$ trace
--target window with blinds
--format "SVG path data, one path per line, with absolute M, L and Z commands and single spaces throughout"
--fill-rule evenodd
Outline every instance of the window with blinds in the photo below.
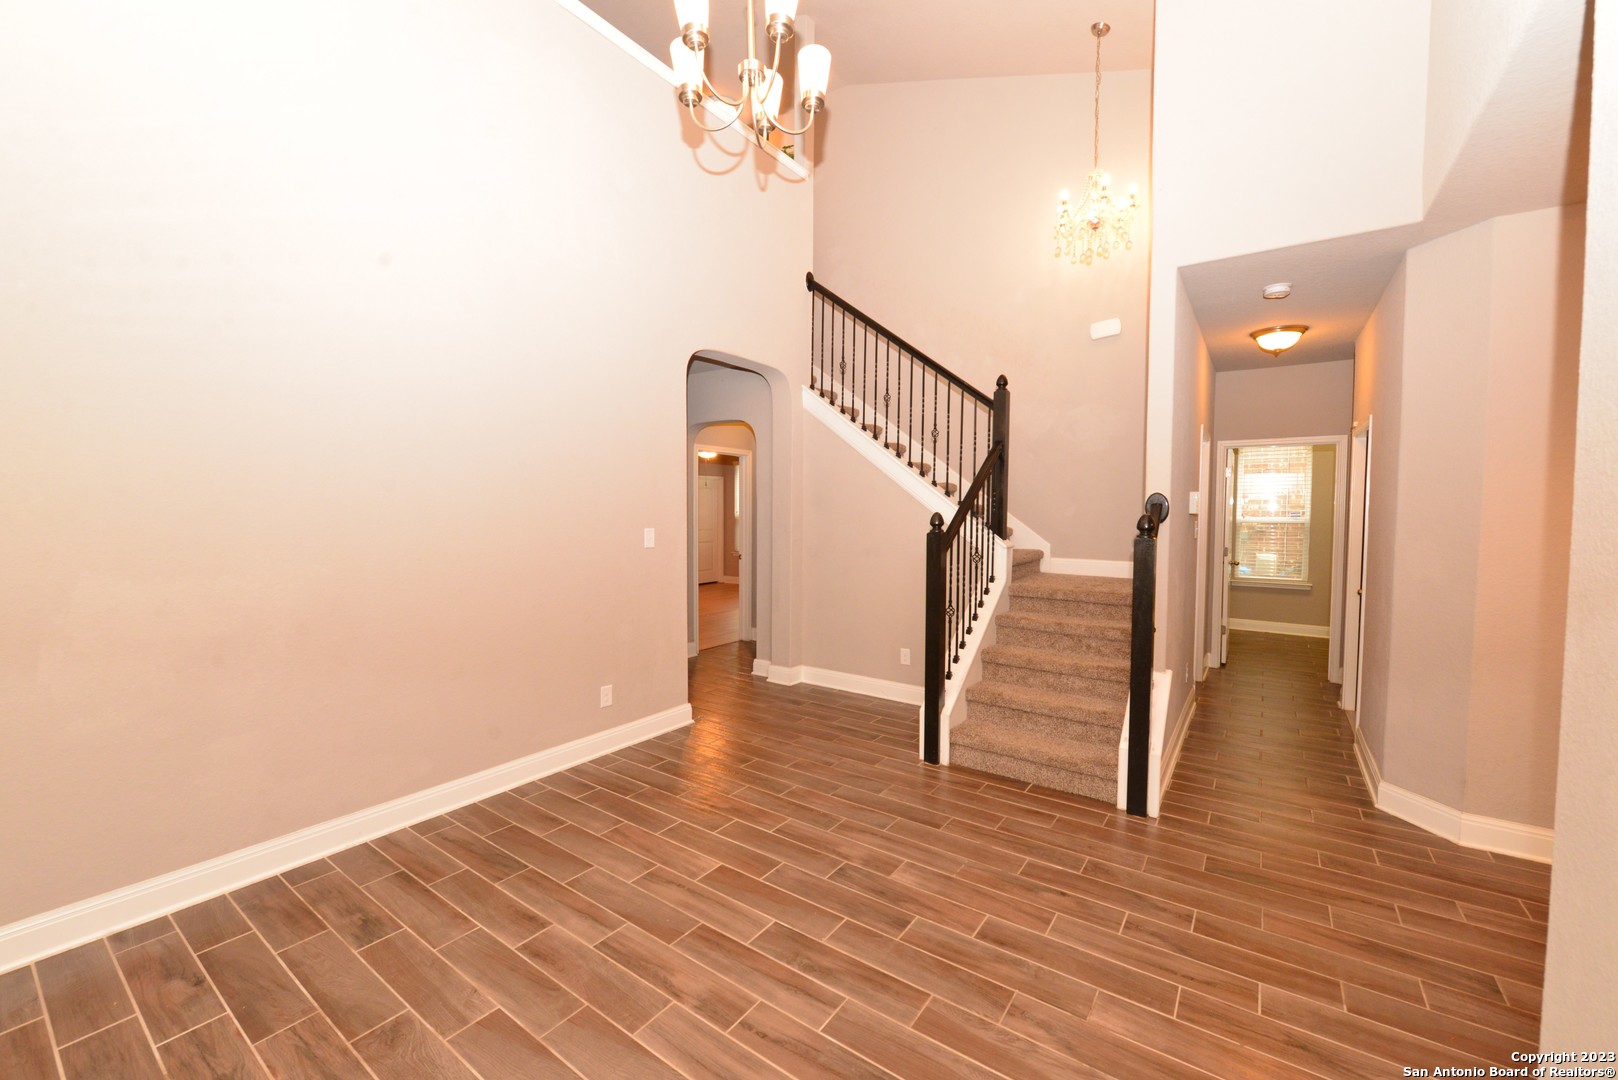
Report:
M 1234 501 L 1235 521 L 1233 555 L 1239 565 L 1235 569 L 1236 580 L 1307 583 L 1309 570 L 1308 559 L 1312 480 L 1312 447 L 1308 445 L 1241 447 L 1236 452 Z

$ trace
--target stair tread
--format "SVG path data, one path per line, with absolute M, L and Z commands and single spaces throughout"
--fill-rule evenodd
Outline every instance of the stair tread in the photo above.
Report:
M 1040 561 L 1044 558 L 1044 552 L 1037 548 L 1020 547 L 1013 550 L 1012 554 L 1014 566 L 1019 566 Z
M 1110 631 L 1127 636 L 1130 627 L 1129 617 L 1105 618 L 1051 614 L 1053 613 L 1009 610 L 999 615 L 999 625 L 1074 636 L 1094 635 L 1098 631 Z
M 1059 574 L 1041 572 L 1015 580 L 1010 587 L 1013 596 L 1075 600 L 1127 608 L 1132 600 L 1132 583 L 1129 579 Z
M 1074 722 L 1092 724 L 1121 723 L 1122 710 L 1127 697 L 1127 686 L 1121 695 L 1089 694 L 1055 691 L 987 677 L 967 689 L 965 693 L 969 703 L 987 705 Z
M 983 662 L 1073 675 L 1100 676 L 1127 675 L 1129 667 L 1128 655 L 1084 654 L 1023 646 L 995 644 L 983 647 L 982 654 Z
M 968 720 L 950 732 L 952 752 L 957 747 L 973 749 L 1092 776 L 1116 776 L 1118 767 L 1118 745 L 1115 737 L 1109 746 L 1100 739 L 1066 738 L 1021 728 L 1007 724 Z

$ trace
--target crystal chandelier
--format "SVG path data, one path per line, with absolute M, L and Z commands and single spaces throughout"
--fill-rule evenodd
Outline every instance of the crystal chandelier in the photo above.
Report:
M 1112 29 L 1107 22 L 1095 22 L 1090 29 L 1096 39 L 1093 167 L 1086 180 L 1083 195 L 1076 208 L 1071 204 L 1069 192 L 1065 189 L 1059 194 L 1059 210 L 1055 228 L 1056 258 L 1067 255 L 1072 263 L 1091 264 L 1097 255 L 1105 260 L 1117 249 L 1128 250 L 1132 245 L 1130 229 L 1137 207 L 1135 185 L 1131 184 L 1125 202 L 1115 202 L 1109 190 L 1110 177 L 1099 168 L 1100 100 L 1102 74 L 1101 63 L 1101 40 Z
M 671 64 L 677 77 L 677 98 L 690 111 L 693 122 L 704 131 L 715 131 L 742 122 L 761 146 L 773 130 L 797 137 L 807 132 L 825 103 L 831 55 L 825 47 L 814 43 L 798 50 L 797 69 L 801 89 L 800 107 L 808 119 L 801 129 L 794 129 L 781 122 L 781 103 L 784 81 L 778 72 L 782 44 L 792 38 L 798 0 L 766 0 L 765 33 L 774 50 L 768 68 L 757 58 L 755 2 L 747 0 L 747 56 L 737 67 L 742 93 L 734 100 L 718 92 L 704 72 L 709 24 L 708 0 L 674 0 L 681 33 L 670 45 Z M 708 127 L 696 118 L 696 108 L 709 94 L 736 112 L 718 126 Z

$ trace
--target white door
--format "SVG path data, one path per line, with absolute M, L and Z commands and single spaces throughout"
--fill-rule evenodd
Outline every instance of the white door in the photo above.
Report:
M 697 496 L 697 579 L 698 585 L 718 581 L 722 573 L 723 507 L 723 477 L 699 476 Z
M 1343 652 L 1343 677 L 1340 705 L 1344 710 L 1357 711 L 1363 650 L 1364 590 L 1366 569 L 1365 542 L 1367 538 L 1371 420 L 1368 416 L 1365 431 L 1355 433 L 1351 441 L 1349 490 L 1344 641 Z

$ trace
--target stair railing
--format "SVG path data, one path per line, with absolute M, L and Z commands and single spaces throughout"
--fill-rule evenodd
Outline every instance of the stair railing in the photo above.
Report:
M 999 569 L 996 536 L 1003 538 L 1005 442 L 993 444 L 947 526 L 941 514 L 932 514 L 926 545 L 926 601 L 923 722 L 923 759 L 932 764 L 940 764 L 942 747 L 942 720 L 947 680 L 952 678 L 969 636 L 973 633 Z M 1002 528 L 997 533 L 992 523 L 997 512 L 1001 514 Z
M 1006 376 L 999 376 L 993 396 L 983 393 L 806 274 L 806 286 L 811 295 L 810 388 L 957 504 L 948 524 L 941 513 L 932 514 L 926 545 L 923 737 L 923 758 L 933 764 L 941 762 L 944 695 L 1001 568 L 1001 542 L 1009 537 L 1009 392 Z
M 986 395 L 806 274 L 806 287 L 811 294 L 810 387 L 925 479 L 958 504 L 995 442 L 1004 442 L 1005 415 L 995 402 L 1004 394 Z M 1003 505 L 1005 492 L 1002 482 L 999 496 Z
M 1128 736 L 1128 759 L 1126 763 L 1126 810 L 1130 815 L 1143 816 L 1147 814 L 1151 727 L 1151 689 L 1154 655 L 1157 548 L 1158 531 L 1169 510 L 1169 500 L 1160 493 L 1154 493 L 1145 500 L 1144 512 L 1138 520 L 1133 550 L 1133 582 L 1131 612 Z

